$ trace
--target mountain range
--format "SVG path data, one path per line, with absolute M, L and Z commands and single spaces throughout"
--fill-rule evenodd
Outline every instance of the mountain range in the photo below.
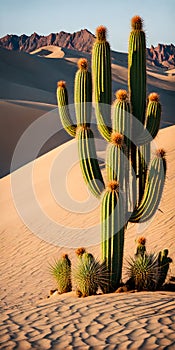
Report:
M 49 35 L 45 36 L 40 35 L 35 32 L 29 36 L 23 34 L 19 36 L 12 34 L 0 38 L 0 46 L 9 50 L 21 51 L 29 53 L 33 52 L 33 51 L 42 47 L 52 45 L 61 47 L 82 52 L 91 53 L 93 43 L 95 39 L 95 35 L 86 29 L 81 30 L 73 33 L 67 33 L 63 31 L 56 33 L 50 33 Z M 147 48 L 147 58 L 150 63 L 155 66 L 164 68 L 169 69 L 173 69 L 175 66 L 175 46 L 172 44 L 161 44 L 159 43 L 155 48 L 152 44 L 150 48 Z

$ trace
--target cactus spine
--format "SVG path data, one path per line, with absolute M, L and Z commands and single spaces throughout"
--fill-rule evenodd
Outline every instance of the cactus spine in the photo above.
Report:
M 80 164 L 85 181 L 94 195 L 101 198 L 101 249 L 102 259 L 108 269 L 109 275 L 108 287 L 105 291 L 113 291 L 118 287 L 121 279 L 124 242 L 124 236 L 128 221 L 135 222 L 143 222 L 149 219 L 155 214 L 160 201 L 165 179 L 166 167 L 165 152 L 160 149 L 150 162 L 150 142 L 157 134 L 160 122 L 161 110 L 158 96 L 155 92 L 150 95 L 148 105 L 146 109 L 146 52 L 145 35 L 142 29 L 142 19 L 136 15 L 132 20 L 132 29 L 129 41 L 128 70 L 128 79 L 129 101 L 125 90 L 119 90 L 116 96 L 117 98 L 111 110 L 111 69 L 110 47 L 106 39 L 106 28 L 102 26 L 98 27 L 96 33 L 97 37 L 92 50 L 92 78 L 94 93 L 95 110 L 99 132 L 108 143 L 106 154 L 106 187 L 97 159 L 93 133 L 90 127 L 90 117 L 92 89 L 91 84 L 91 75 L 88 71 L 86 59 L 79 60 L 79 69 L 75 78 L 75 97 L 77 126 L 73 126 L 67 106 L 67 94 L 65 86 L 58 87 L 58 105 L 63 126 L 73 136 L 77 135 Z M 111 120 L 111 112 L 112 110 L 112 123 Z

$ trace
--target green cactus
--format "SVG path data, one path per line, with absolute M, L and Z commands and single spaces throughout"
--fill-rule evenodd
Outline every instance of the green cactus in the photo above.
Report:
M 135 256 L 137 256 L 135 257 L 141 256 L 143 257 L 146 253 L 146 246 L 145 248 L 146 241 L 145 237 L 139 237 L 137 241 L 137 248 Z
M 91 117 L 91 113 L 92 91 L 92 83 L 91 74 L 88 70 L 87 64 L 87 60 L 83 58 L 81 58 L 78 62 L 78 66 L 79 68 L 75 75 L 74 94 L 74 99 L 76 112 L 77 122 L 77 126 L 84 126 L 89 127 L 90 125 Z
M 110 46 L 106 39 L 106 28 L 103 26 L 99 26 L 96 31 L 96 40 L 93 47 L 92 54 L 92 74 L 94 89 L 94 97 L 96 114 L 98 122 L 98 128 L 100 132 L 107 141 L 111 140 L 110 139 L 111 133 L 110 120 L 111 108 L 112 90 L 111 67 L 111 61 Z
M 63 254 L 61 258 L 55 261 L 53 265 L 50 264 L 50 271 L 57 283 L 59 293 L 64 293 L 69 292 L 72 290 L 71 273 L 71 262 L 67 254 Z
M 96 260 L 92 254 L 85 251 L 83 252 L 76 252 L 78 256 L 77 264 L 76 265 L 73 271 L 73 275 L 76 287 L 76 291 L 78 296 L 81 297 L 86 297 L 91 295 L 95 295 L 97 293 L 99 286 L 102 290 L 106 290 L 105 289 L 108 284 L 108 272 L 104 263 L 101 263 L 97 260 Z
M 59 81 L 57 85 L 57 98 L 59 109 L 60 118 L 63 126 L 67 132 L 69 134 L 73 137 L 77 136 L 76 135 L 76 127 L 71 119 L 68 106 L 68 93 L 66 87 L 66 83 L 63 81 Z
M 159 289 L 165 282 L 169 268 L 169 266 L 172 261 L 173 260 L 169 257 L 168 256 L 168 249 L 164 249 L 164 250 L 159 252 L 158 258 L 159 274 L 158 285 Z
M 131 23 L 132 29 L 129 38 L 128 66 L 128 83 L 130 99 L 132 110 L 133 115 L 140 121 L 144 123 L 145 118 L 146 98 L 146 47 L 145 34 L 142 28 L 142 19 L 138 16 L 132 17 Z
M 97 196 L 98 198 L 101 194 L 104 188 L 104 183 L 103 179 L 98 162 L 96 152 L 93 133 L 91 129 L 83 126 L 78 128 L 77 136 L 78 142 L 78 149 L 79 153 L 80 165 L 84 179 L 89 188 L 93 195 Z
M 111 85 L 112 87 L 110 48 L 109 44 L 106 40 L 106 28 L 102 26 L 98 27 L 96 33 L 97 37 L 92 50 L 92 78 L 95 107 L 98 129 L 102 136 L 108 143 L 106 154 L 106 181 L 104 181 L 97 159 L 93 133 L 90 125 L 91 98 L 92 94 L 91 75 L 88 71 L 86 59 L 80 60 L 77 74 L 76 72 L 74 95 L 77 126 L 74 125 L 69 114 L 67 92 L 65 85 L 59 84 L 57 91 L 58 105 L 62 124 L 69 134 L 77 137 L 80 163 L 84 179 L 93 195 L 101 199 L 101 250 L 102 258 L 109 272 L 109 283 L 106 291 L 113 291 L 119 286 L 122 272 L 122 267 L 124 243 L 124 235 L 128 222 L 143 222 L 149 220 L 155 213 L 159 205 L 164 185 L 166 170 L 165 152 L 159 149 L 150 162 L 150 142 L 156 136 L 160 124 L 161 108 L 158 95 L 153 92 L 149 97 L 149 101 L 146 108 L 146 52 L 145 35 L 142 28 L 142 19 L 136 15 L 132 20 L 132 29 L 129 40 L 128 71 L 128 81 L 129 99 L 125 90 L 118 90 L 114 103 L 111 109 Z
M 140 254 L 134 258 L 129 257 L 131 258 L 127 261 L 128 265 L 127 268 L 129 280 L 127 282 L 128 284 L 139 291 L 146 290 L 154 290 L 158 287 L 157 286 L 159 275 L 157 260 L 157 256 L 154 254 Z
M 115 290 L 121 278 L 122 267 L 123 253 L 124 238 L 125 224 L 124 205 L 123 198 L 119 189 L 119 185 L 117 181 L 110 181 L 108 185 L 102 196 L 101 213 L 101 233 L 102 237 L 101 241 L 101 253 L 102 259 L 106 264 L 107 268 L 110 273 L 110 278 L 109 282 L 108 291 Z

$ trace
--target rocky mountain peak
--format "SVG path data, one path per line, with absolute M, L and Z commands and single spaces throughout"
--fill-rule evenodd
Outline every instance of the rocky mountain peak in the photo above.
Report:
M 164 67 L 170 69 L 170 68 L 174 68 L 175 64 L 175 46 L 171 43 L 170 45 L 159 43 L 158 43 L 157 47 L 154 47 L 152 44 L 151 47 L 147 49 L 147 57 L 149 61 L 150 61 L 152 65 L 160 67 Z
M 63 31 L 56 33 L 51 33 L 47 36 L 41 36 L 35 32 L 29 36 L 24 34 L 20 36 L 14 35 L 15 34 L 7 35 L 0 39 L 0 46 L 10 50 L 17 50 L 27 52 L 29 53 L 43 46 L 52 45 L 69 48 L 70 49 L 87 52 L 91 52 L 92 47 L 94 40 L 94 35 L 86 29 L 81 30 L 73 33 L 67 33 Z

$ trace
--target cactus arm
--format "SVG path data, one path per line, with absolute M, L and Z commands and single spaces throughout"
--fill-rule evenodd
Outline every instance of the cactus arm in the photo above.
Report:
M 57 92 L 57 96 L 58 108 L 60 116 L 61 122 L 64 128 L 67 132 L 67 133 L 73 137 L 77 136 L 76 135 L 76 124 L 75 126 L 70 116 L 68 104 L 68 95 L 65 83 L 64 81 L 59 81 L 61 82 L 58 82 Z
M 134 122 L 132 126 L 132 140 L 135 140 L 140 134 L 143 130 L 145 123 L 146 94 L 146 45 L 145 34 L 142 29 L 142 19 L 138 16 L 133 17 L 131 22 L 132 28 L 129 38 L 128 66 L 128 87 L 131 106 L 132 113 Z M 132 166 L 136 176 L 136 183 L 134 179 L 132 184 L 133 190 L 133 197 L 136 202 L 136 206 L 138 206 L 140 202 L 140 198 L 143 194 L 138 192 L 141 187 L 142 179 L 141 169 L 139 169 L 140 162 L 139 149 L 136 144 L 132 144 L 131 151 L 131 156 Z M 136 123 L 137 119 L 140 123 Z
M 78 62 L 78 70 L 75 77 L 74 88 L 74 98 L 76 114 L 77 124 L 77 128 L 78 150 L 81 170 L 85 181 L 93 195 L 99 197 L 104 188 L 104 184 L 97 158 L 95 146 L 93 133 L 90 128 L 91 111 L 92 91 L 92 85 L 91 74 L 87 68 L 87 61 L 85 58 L 81 58 Z
M 148 105 L 147 111 L 147 115 L 146 128 L 151 135 L 153 139 L 155 138 L 158 132 L 160 124 L 161 112 L 161 106 L 159 102 L 157 101 L 150 101 Z
M 117 132 L 123 134 L 124 136 L 124 141 L 128 149 L 128 154 L 131 146 L 131 141 L 130 143 L 131 137 L 131 117 L 130 104 L 127 100 L 127 94 L 126 90 L 119 90 L 115 93 L 117 98 L 114 104 L 113 111 L 112 126 L 113 132 Z
M 150 160 L 150 142 L 154 139 L 158 132 L 160 123 L 161 111 L 161 106 L 159 102 L 159 98 L 158 94 L 152 92 L 149 96 L 149 102 L 147 108 L 146 117 L 145 128 L 139 137 L 140 138 L 136 140 L 137 145 L 140 144 L 139 149 L 138 155 L 139 159 L 139 203 L 140 203 L 144 192 L 144 188 L 146 180 L 147 172 L 147 168 L 149 164 Z
M 159 97 L 157 93 L 151 93 L 149 96 L 149 100 L 147 108 L 146 117 L 145 129 L 141 132 L 141 134 L 137 136 L 136 143 L 138 145 L 142 145 L 152 141 L 156 136 L 158 132 L 160 126 L 161 112 L 161 105 L 159 101 Z
M 92 83 L 91 74 L 87 69 L 87 61 L 85 58 L 81 58 L 78 62 L 78 66 L 79 68 L 77 72 L 76 71 L 74 86 L 74 97 L 76 116 L 77 122 L 77 126 L 82 125 L 86 126 L 90 126 L 91 117 L 92 99 Z
M 164 185 L 166 172 L 166 161 L 164 157 L 164 156 L 163 151 L 160 151 L 159 150 L 159 154 L 156 158 L 155 157 L 151 163 L 151 167 L 150 168 L 145 186 L 145 189 L 143 198 L 138 208 L 134 210 L 129 220 L 131 222 L 144 222 L 150 219 L 155 213 L 158 208 L 160 201 Z M 162 152 L 163 155 L 161 155 L 161 152 Z
M 132 19 L 132 30 L 130 34 L 129 41 L 128 65 L 128 80 L 130 99 L 132 107 L 132 112 L 135 117 L 144 125 L 145 118 L 146 96 L 146 47 L 145 34 L 142 30 L 142 20 L 137 16 Z
M 104 183 L 103 179 L 97 158 L 95 147 L 93 132 L 88 128 L 83 127 L 79 129 L 78 134 L 78 149 L 79 153 L 80 165 L 84 179 L 89 188 L 93 195 L 97 196 L 98 198 L 101 194 L 104 188 Z
M 115 144 L 110 143 L 107 148 L 106 153 L 106 167 L 107 181 L 112 181 L 114 180 L 119 182 L 121 187 L 123 191 L 124 190 L 125 180 L 125 168 L 126 164 L 125 155 L 125 144 L 121 145 Z M 117 134 L 121 135 L 122 138 L 122 134 Z
M 95 108 L 98 126 L 99 131 L 104 138 L 108 141 L 110 140 L 111 130 L 111 123 L 110 119 L 111 111 L 111 98 L 112 94 L 111 93 L 112 89 L 111 76 L 111 63 L 110 48 L 109 44 L 106 40 L 106 31 L 105 27 L 97 27 L 97 38 L 94 44 L 92 52 L 92 70 L 94 86 L 94 90 Z
M 117 170 L 121 174 L 120 179 L 118 176 L 117 180 L 120 184 L 120 186 L 125 192 L 126 206 L 126 210 L 132 206 L 131 186 L 129 179 L 132 173 L 131 156 L 131 134 L 132 120 L 130 110 L 130 104 L 127 98 L 127 91 L 121 89 L 116 92 L 116 100 L 113 106 L 113 111 L 112 122 L 113 132 L 111 136 L 111 141 L 117 132 L 123 135 L 124 139 L 124 143 L 122 147 L 121 161 L 120 165 Z

